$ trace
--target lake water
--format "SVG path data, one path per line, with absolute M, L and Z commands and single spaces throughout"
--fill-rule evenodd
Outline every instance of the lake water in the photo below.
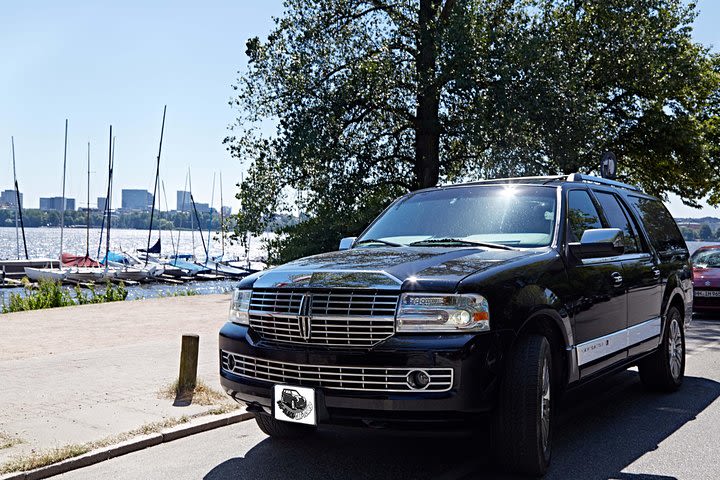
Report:
M 230 290 L 237 281 L 221 281 L 189 282 L 180 286 L 161 283 L 144 285 L 129 288 L 129 299 L 145 298 L 171 294 L 179 290 L 193 290 L 199 293 L 219 293 Z M 59 258 L 60 228 L 27 228 L 25 232 L 29 258 Z M 172 242 L 169 230 L 161 233 L 162 251 L 168 254 L 173 253 L 173 242 L 179 245 L 178 252 L 185 254 L 194 253 L 199 260 L 204 260 L 205 254 L 199 232 L 180 231 L 178 244 L 178 231 L 174 232 Z M 127 229 L 112 229 L 111 234 L 111 251 L 133 251 L 138 248 L 147 248 L 148 231 Z M 86 251 L 86 228 L 65 228 L 63 234 L 63 252 L 79 255 L 84 255 Z M 18 259 L 15 227 L 0 227 L 0 259 Z M 245 259 L 245 248 L 238 244 L 230 244 L 226 239 L 225 248 L 225 259 Z M 261 238 L 253 238 L 250 243 L 249 257 L 253 260 L 264 258 L 264 252 L 261 247 Z M 90 229 L 90 256 L 97 259 L 98 243 L 100 236 L 100 229 Z M 222 254 L 222 246 L 217 232 L 212 232 L 209 244 L 210 255 L 214 256 Z M 8 295 L 12 292 L 22 291 L 22 289 L 2 289 L 0 301 L 7 301 Z M 158 239 L 158 232 L 154 231 L 151 240 L 151 245 Z M 103 245 L 100 257 L 104 257 L 105 247 L 105 234 L 103 234 Z M 20 235 L 20 257 L 24 258 L 22 239 Z M 207 230 L 203 234 L 206 243 L 208 243 Z
M 192 290 L 203 294 L 228 292 L 237 281 L 224 280 L 208 282 L 189 282 L 181 286 L 158 283 L 129 288 L 128 299 L 134 299 L 170 295 L 179 290 Z M 58 258 L 60 237 L 60 228 L 30 228 L 25 231 L 28 248 L 28 253 L 31 258 Z M 111 233 L 111 251 L 130 251 L 147 246 L 147 231 L 126 229 L 113 229 Z M 82 255 L 86 252 L 86 230 L 81 228 L 66 228 L 63 233 L 64 252 Z M 202 241 L 198 232 L 181 231 L 178 252 L 183 253 L 194 253 L 200 261 L 205 257 Z M 16 259 L 16 234 L 14 228 L 0 227 L 0 259 Z M 238 244 L 232 245 L 226 241 L 225 250 L 225 258 L 245 259 L 245 248 Z M 172 242 L 169 232 L 163 231 L 161 236 L 163 252 L 170 254 L 173 250 L 173 241 L 178 243 L 178 232 L 174 232 Z M 262 238 L 252 238 L 249 253 L 251 259 L 263 258 Z M 97 257 L 98 244 L 100 229 L 90 229 L 90 253 L 93 258 Z M 213 231 L 210 243 L 210 256 L 219 255 L 222 251 L 222 245 L 217 237 L 217 233 Z M 691 253 L 704 245 L 718 245 L 720 242 L 686 242 Z M 9 294 L 21 289 L 4 289 L 1 293 L 0 301 L 6 301 Z M 158 236 L 155 231 L 150 242 L 154 243 Z M 23 258 L 22 240 L 20 240 L 20 251 Z M 207 232 L 203 233 L 207 243 Z

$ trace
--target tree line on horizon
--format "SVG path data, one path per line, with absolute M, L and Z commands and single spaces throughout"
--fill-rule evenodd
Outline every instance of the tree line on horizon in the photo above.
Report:
M 191 221 L 189 212 L 176 212 L 156 211 L 153 221 L 153 228 L 163 230 L 198 228 L 197 221 Z M 56 210 L 23 209 L 23 225 L 28 228 L 41 227 L 59 227 L 61 223 L 61 212 Z M 112 220 L 112 228 L 137 229 L 148 229 L 150 222 L 150 212 L 133 211 L 113 213 Z M 79 210 L 66 210 L 64 214 L 64 223 L 66 227 L 85 227 L 87 223 L 87 212 Z M 9 227 L 14 227 L 16 211 L 12 209 L 0 209 L 0 226 Z M 101 228 L 104 212 L 90 211 L 90 228 Z M 207 231 L 210 219 L 210 213 L 199 213 L 201 229 Z M 212 218 L 211 231 L 220 231 L 220 219 L 216 213 Z M 234 219 L 230 218 L 225 227 L 232 229 Z
M 233 87 L 237 119 L 225 141 L 229 152 L 249 168 L 237 195 L 242 205 L 235 228 L 237 237 L 266 230 L 276 214 L 301 211 L 307 220 L 281 228 L 268 246 L 269 260 L 276 263 L 336 248 L 340 237 L 357 235 L 393 198 L 414 190 L 445 183 L 497 177 L 597 172 L 602 152 L 613 151 L 619 159 L 618 180 L 634 183 L 658 197 L 675 192 L 689 206 L 706 197 L 711 205 L 720 205 L 720 56 L 692 39 L 692 24 L 698 13 L 696 3 L 677 0 L 318 0 L 286 0 L 285 9 L 267 39 L 251 38 L 246 42 L 247 67 Z

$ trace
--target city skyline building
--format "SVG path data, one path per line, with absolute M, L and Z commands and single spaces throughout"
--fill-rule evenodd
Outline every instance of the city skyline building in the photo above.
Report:
M 123 210 L 137 210 L 146 211 L 150 210 L 153 202 L 153 197 L 151 193 L 146 190 L 140 189 L 122 189 L 122 194 L 121 205 Z
M 176 193 L 176 211 L 187 212 L 191 210 L 190 192 L 186 191 L 178 190 Z
M 61 211 L 62 209 L 63 201 L 62 203 L 63 197 L 40 197 L 40 210 L 47 211 L 55 210 L 56 211 Z M 75 199 L 71 198 L 65 198 L 65 210 L 75 210 Z
M 12 207 L 15 208 L 17 207 L 17 196 L 15 190 L 5 190 L 0 193 L 0 206 L 8 208 Z M 20 205 L 22 209 L 23 203 L 23 195 L 21 191 L 19 194 L 20 200 Z

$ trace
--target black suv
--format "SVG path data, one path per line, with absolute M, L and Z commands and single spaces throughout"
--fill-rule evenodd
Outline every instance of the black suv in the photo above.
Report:
M 508 469 L 535 475 L 544 473 L 550 461 L 554 406 L 561 392 L 607 373 L 637 365 L 642 383 L 655 390 L 673 391 L 682 384 L 685 364 L 684 327 L 691 318 L 693 292 L 688 249 L 676 224 L 660 200 L 647 195 L 634 186 L 575 173 L 569 176 L 504 179 L 438 187 L 414 192 L 397 199 L 356 239 L 344 239 L 339 251 L 304 258 L 245 278 L 234 293 L 229 322 L 220 330 L 220 381 L 229 395 L 247 404 L 261 429 L 270 436 L 298 436 L 312 432 L 319 423 L 391 426 L 405 422 L 462 422 L 490 416 L 496 460 Z M 274 406 L 285 388 L 307 387 L 304 395 L 314 409 L 299 423 L 286 422 Z

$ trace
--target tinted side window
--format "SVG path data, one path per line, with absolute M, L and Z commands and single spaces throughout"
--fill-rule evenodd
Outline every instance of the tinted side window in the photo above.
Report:
M 642 198 L 634 196 L 628 196 L 629 201 L 638 212 L 647 231 L 651 242 L 658 252 L 662 252 L 679 249 L 686 250 L 687 247 L 678 227 L 673 218 L 662 203 L 658 200 Z
M 635 253 L 640 251 L 639 244 L 630 220 L 627 216 L 623 208 L 615 195 L 605 192 L 595 192 L 600 205 L 611 228 L 618 228 L 622 230 L 624 235 L 625 253 Z
M 598 212 L 587 191 L 583 190 L 571 190 L 568 195 L 568 214 L 569 224 L 568 241 L 573 242 L 579 242 L 582 237 L 583 232 L 588 229 L 602 228 Z

